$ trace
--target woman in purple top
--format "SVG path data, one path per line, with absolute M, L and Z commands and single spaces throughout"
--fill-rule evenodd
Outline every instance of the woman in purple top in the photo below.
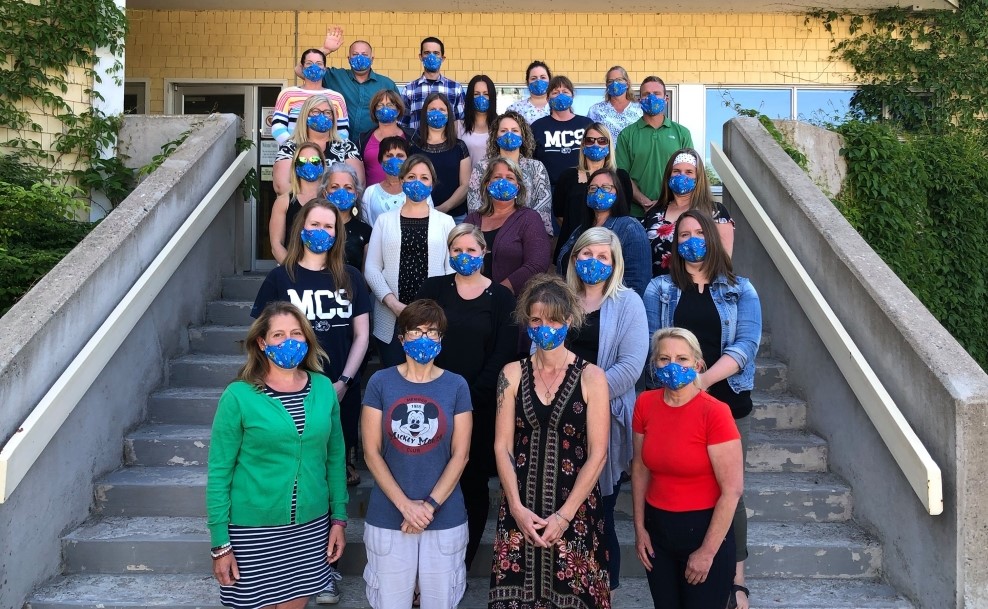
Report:
M 481 228 L 488 246 L 483 274 L 517 294 L 522 291 L 529 278 L 548 269 L 550 263 L 551 243 L 538 212 L 524 206 L 526 194 L 522 173 L 517 163 L 503 157 L 498 157 L 490 162 L 480 182 L 482 204 L 480 209 L 467 215 L 465 221 Z

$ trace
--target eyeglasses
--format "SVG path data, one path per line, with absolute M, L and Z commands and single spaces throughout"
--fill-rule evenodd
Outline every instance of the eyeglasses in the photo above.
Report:
M 316 117 L 320 115 L 324 116 L 324 117 L 332 119 L 334 116 L 333 110 L 329 109 L 321 111 L 317 109 L 309 110 L 308 117 Z
M 439 340 L 441 336 L 438 330 L 434 329 L 423 331 L 419 329 L 409 329 L 405 331 L 405 336 L 407 339 L 414 340 L 421 338 L 423 335 L 432 340 Z
M 583 139 L 583 145 L 591 145 L 596 144 L 601 146 L 605 146 L 609 144 L 609 139 L 603 136 L 599 137 L 585 136 Z
M 296 164 L 301 165 L 308 163 L 317 164 L 321 163 L 320 157 L 316 155 L 309 157 L 303 157 L 301 156 L 296 159 Z
M 588 187 L 588 193 L 592 194 L 600 190 L 609 193 L 615 193 L 616 189 L 615 186 L 607 184 L 599 185 L 600 186 L 594 185 Z
M 625 83 L 629 82 L 625 78 L 621 77 L 622 78 L 610 79 L 605 81 L 605 85 L 610 85 L 615 82 L 621 82 Z

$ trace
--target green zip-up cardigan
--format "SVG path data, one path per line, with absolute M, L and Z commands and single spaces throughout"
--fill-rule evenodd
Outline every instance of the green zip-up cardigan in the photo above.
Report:
M 257 526 L 273 526 L 291 524 L 292 491 L 297 479 L 296 523 L 306 523 L 331 511 L 331 519 L 347 520 L 348 495 L 345 466 L 345 450 L 340 420 L 339 403 L 331 382 L 321 374 L 309 373 L 312 386 L 304 401 L 305 421 L 303 433 L 299 436 L 292 418 L 280 402 L 268 396 L 249 383 L 237 381 L 229 385 L 220 398 L 213 423 L 210 443 L 206 497 L 211 546 L 219 546 L 229 541 L 228 525 Z

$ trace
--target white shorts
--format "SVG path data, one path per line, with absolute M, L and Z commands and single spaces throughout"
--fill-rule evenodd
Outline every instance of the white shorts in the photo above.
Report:
M 468 525 L 464 523 L 451 529 L 426 531 L 420 534 L 407 534 L 400 531 L 365 525 L 364 538 L 367 555 L 367 562 L 364 572 L 367 599 L 372 609 L 410 609 L 417 579 L 422 609 L 454 609 L 463 597 L 466 585 L 465 555 L 468 536 Z

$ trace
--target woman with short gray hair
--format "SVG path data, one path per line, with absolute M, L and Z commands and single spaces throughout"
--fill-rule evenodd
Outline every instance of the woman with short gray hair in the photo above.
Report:
M 344 223 L 347 237 L 345 256 L 346 263 L 358 269 L 362 269 L 367 247 L 371 234 L 371 226 L 359 220 L 360 210 L 359 204 L 364 190 L 357 173 L 352 167 L 344 163 L 337 162 L 331 164 L 324 175 L 323 184 L 327 199 L 339 209 Z

